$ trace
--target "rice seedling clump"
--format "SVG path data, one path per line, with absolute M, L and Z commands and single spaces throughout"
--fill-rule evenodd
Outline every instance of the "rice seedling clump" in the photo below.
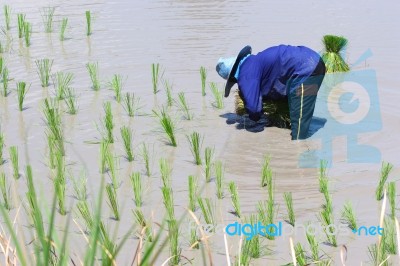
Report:
M 349 66 L 344 60 L 341 55 L 341 54 L 347 45 L 348 41 L 345 37 L 341 36 L 329 35 L 325 35 L 322 40 L 324 45 L 325 49 L 324 53 L 322 54 L 322 58 L 325 64 L 327 73 L 338 72 L 346 72 L 350 70 Z

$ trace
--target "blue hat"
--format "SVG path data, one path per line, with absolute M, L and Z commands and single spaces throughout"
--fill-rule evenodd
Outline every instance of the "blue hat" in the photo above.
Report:
M 219 59 L 217 64 L 216 66 L 216 70 L 221 77 L 227 80 L 227 82 L 225 88 L 225 97 L 228 97 L 231 89 L 233 85 L 237 82 L 236 78 L 234 76 L 237 70 L 240 61 L 246 56 L 250 54 L 251 54 L 252 50 L 251 46 L 248 45 L 243 48 L 239 53 L 237 57 L 221 58 Z

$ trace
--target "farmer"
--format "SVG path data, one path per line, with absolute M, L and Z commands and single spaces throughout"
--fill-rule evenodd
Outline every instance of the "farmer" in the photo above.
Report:
M 238 83 L 239 94 L 243 102 L 250 119 L 257 122 L 263 114 L 263 100 L 267 100 L 278 101 L 284 99 L 288 100 L 291 128 L 291 135 L 293 140 L 307 138 L 311 120 L 313 115 L 317 94 L 325 74 L 325 65 L 318 53 L 304 46 L 300 46 L 278 45 L 280 46 L 271 47 L 255 55 L 251 54 L 252 50 L 250 46 L 244 47 L 239 53 L 237 57 L 224 58 L 220 58 L 217 64 L 216 69 L 219 75 L 227 81 L 225 88 L 225 97 L 229 96 L 232 86 L 236 83 Z

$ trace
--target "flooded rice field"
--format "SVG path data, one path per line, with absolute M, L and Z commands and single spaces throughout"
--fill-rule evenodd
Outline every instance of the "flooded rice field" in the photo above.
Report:
M 400 100 L 398 66 L 400 38 L 394 33 L 400 7 L 398 2 L 382 4 L 374 1 L 334 2 L 199 1 L 41 1 L 2 1 L 10 8 L 10 29 L 6 27 L 4 9 L 0 18 L 3 67 L 0 86 L 0 160 L 0 185 L 2 193 L 1 232 L 2 264 L 14 265 L 56 263 L 71 265 L 89 264 L 122 265 L 294 265 L 379 265 L 398 264 L 396 223 L 400 167 L 397 133 L 399 129 L 400 114 L 397 107 Z M 233 95 L 218 101 L 225 84 L 214 69 L 219 57 L 236 55 L 244 45 L 252 45 L 253 54 L 278 44 L 305 45 L 317 51 L 323 52 L 322 37 L 327 34 L 343 35 L 350 41 L 344 55 L 352 70 L 347 74 L 327 75 L 317 99 L 315 114 L 316 133 L 306 141 L 290 141 L 290 130 L 260 125 L 259 130 L 249 130 L 235 113 Z M 276 224 L 276 237 L 252 234 L 252 238 L 238 235 L 239 224 Z M 18 36 L 18 14 L 24 14 L 30 38 Z M 359 231 L 352 232 L 350 219 L 342 214 L 350 202 Z M 40 65 L 46 64 L 45 58 L 51 66 L 48 84 L 40 77 Z M 176 143 L 165 133 L 162 124 L 171 120 Z M 46 32 L 46 21 L 54 7 L 52 32 Z M 308 235 L 301 228 L 310 224 L 316 227 L 315 234 Z M 63 18 L 68 18 L 63 41 L 59 39 Z M 206 71 L 205 95 L 202 94 L 201 67 Z M 196 141 L 197 132 L 201 163 L 195 163 Z M 357 105 L 349 111 L 340 113 L 336 106 Z M 293 205 L 295 221 L 291 220 L 289 205 Z M 91 34 L 87 35 L 87 20 L 91 20 Z M 383 237 L 376 233 L 381 226 L 384 230 Z M 4 89 L 4 79 L 8 81 L 8 93 Z M 353 93 L 354 99 L 343 97 L 347 93 Z M 4 78 L 4 68 L 9 76 Z

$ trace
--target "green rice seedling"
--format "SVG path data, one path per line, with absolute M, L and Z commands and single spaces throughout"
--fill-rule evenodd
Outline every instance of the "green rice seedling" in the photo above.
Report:
M 305 266 L 310 264 L 307 261 L 306 253 L 301 244 L 302 243 L 297 243 L 294 248 L 295 252 L 296 260 L 299 266 Z
M 110 151 L 109 148 L 110 143 L 106 140 L 103 139 L 100 143 L 100 173 L 105 173 L 107 170 L 107 159 L 109 156 Z
M 165 132 L 169 140 L 170 145 L 174 146 L 175 148 L 177 145 L 176 139 L 175 137 L 176 127 L 175 123 L 170 116 L 163 107 L 158 114 L 154 109 L 153 112 L 159 119 L 159 121 Z
M 194 249 L 198 249 L 200 248 L 199 241 L 200 241 L 197 233 L 197 228 L 195 227 L 191 227 L 190 232 L 190 241 L 189 243 L 191 248 Z
M 395 221 L 392 219 L 385 219 L 384 224 L 384 233 L 382 234 L 381 245 L 384 245 L 384 248 L 388 254 L 397 254 L 397 243 L 396 236 Z
M 98 62 L 93 62 L 95 63 L 87 63 L 86 65 L 87 71 L 88 69 L 89 74 L 92 84 L 92 89 L 96 91 L 98 91 L 100 88 L 99 73 L 99 69 Z
M 344 206 L 344 208 L 342 212 L 342 219 L 344 219 L 345 223 L 347 223 L 350 229 L 354 230 L 354 231 L 358 229 L 358 228 L 355 215 L 354 210 L 352 206 L 351 202 L 346 202 Z
M 127 92 L 123 97 L 123 104 L 122 102 L 123 107 L 128 114 L 129 117 L 133 117 L 137 114 L 139 109 L 141 108 L 139 104 L 140 104 L 140 98 L 135 96 L 134 93 L 131 93 Z
M 125 126 L 124 126 L 120 128 L 121 136 L 122 137 L 126 155 L 126 159 L 130 162 L 131 162 L 135 159 L 134 158 L 132 147 L 132 132 L 129 127 Z
M 26 47 L 29 47 L 31 43 L 30 38 L 31 40 L 32 27 L 31 23 L 30 23 L 26 21 L 24 23 L 24 38 Z
M 9 73 L 8 68 L 4 67 L 1 73 L 2 78 L 3 90 L 3 96 L 6 97 L 7 97 L 9 93 L 8 90 Z
M 22 38 L 24 34 L 25 14 L 19 13 L 21 14 L 17 14 L 18 24 L 18 36 L 20 40 Z
M 86 225 L 86 227 L 91 228 L 92 228 L 94 223 L 94 219 L 92 214 L 90 211 L 87 200 L 83 200 L 85 201 L 78 201 L 76 205 L 78 212 L 84 221 Z
M 118 74 L 114 74 L 113 78 L 112 79 L 108 84 L 109 87 L 113 90 L 115 94 L 115 98 L 118 103 L 122 102 L 121 101 L 121 93 L 123 85 L 123 80 L 122 76 Z
M 391 213 L 391 217 L 393 220 L 396 216 L 396 183 L 394 182 L 389 182 L 388 185 L 388 189 L 387 187 L 389 201 L 390 205 Z
M 120 220 L 119 207 L 117 195 L 115 187 L 113 184 L 107 184 L 106 187 L 106 191 L 108 199 L 108 203 L 113 212 L 114 216 L 114 219 L 118 221 Z
M 6 210 L 11 210 L 12 208 L 12 206 L 10 194 L 10 189 L 7 184 L 6 177 L 5 173 L 1 173 L 0 176 L 0 190 L 2 195 L 3 201 L 3 205 Z
M 188 140 L 190 145 L 190 149 L 195 161 L 196 165 L 201 165 L 202 163 L 201 154 L 200 156 L 203 141 L 204 137 L 199 133 L 194 131 L 191 135 L 186 136 Z
M 261 250 L 262 250 L 260 239 L 260 237 L 257 233 L 256 235 L 252 236 L 252 238 L 246 241 L 250 242 L 249 243 L 248 248 L 249 254 L 251 258 L 259 258 L 263 255 Z M 251 214 L 249 219 L 249 223 L 252 225 L 254 225 L 258 223 L 258 218 L 257 214 Z
M 18 105 L 19 111 L 23 111 L 23 104 L 26 94 L 28 90 L 28 89 L 25 82 L 18 82 L 17 85 L 17 91 Z
M 319 219 L 322 223 L 324 226 L 324 231 L 326 235 L 327 239 L 327 240 L 332 246 L 337 247 L 336 235 L 333 228 L 330 226 L 328 226 L 334 224 L 334 222 L 333 215 L 331 211 L 327 209 L 323 209 L 320 213 L 319 215 Z
M 16 180 L 17 179 L 20 177 L 19 172 L 19 160 L 18 151 L 18 147 L 14 146 L 11 146 L 9 149 L 10 161 L 11 159 L 12 167 L 13 176 Z
M 190 175 L 188 178 L 188 182 L 189 200 L 189 208 L 193 213 L 196 209 L 197 201 L 198 197 L 197 193 L 198 187 L 198 181 L 196 176 Z
M 171 167 L 169 163 L 165 158 L 161 158 L 159 161 L 160 172 L 162 181 L 163 182 L 163 186 L 169 188 L 171 187 L 171 175 L 172 171 Z
M 293 205 L 292 193 L 290 192 L 285 192 L 284 194 L 284 198 L 286 205 L 288 213 L 288 217 L 289 225 L 290 223 L 293 227 L 295 224 L 295 216 L 294 212 Z
M 5 21 L 6 29 L 7 31 L 11 29 L 11 7 L 8 5 L 4 5 L 4 11 Z
M 218 199 L 222 199 L 224 196 L 224 188 L 223 190 L 224 182 L 224 169 L 221 161 L 216 161 L 214 164 L 216 180 L 216 191 L 217 197 Z M 231 193 L 232 195 L 232 190 Z M 236 206 L 235 209 L 236 211 Z M 239 204 L 238 202 L 237 204 Z M 233 199 L 232 200 L 233 202 Z M 235 207 L 235 204 L 234 205 Z
M 106 140 L 110 143 L 114 143 L 113 131 L 114 125 L 114 121 L 110 102 L 105 102 L 103 105 L 104 113 L 105 111 L 105 116 L 103 122 L 104 125 L 106 130 Z
M 323 38 L 323 43 L 325 47 L 325 50 L 322 56 L 322 58 L 326 66 L 326 73 L 339 72 L 346 72 L 350 70 L 348 65 L 341 56 L 342 50 L 347 46 L 348 40 L 342 36 L 326 35 Z
M 55 89 L 56 99 L 59 100 L 63 100 L 66 96 L 66 90 L 69 88 L 72 81 L 74 77 L 73 73 L 68 73 L 59 71 L 54 75 L 53 82 L 55 85 Z
M 368 250 L 369 256 L 374 266 L 388 266 L 390 265 L 387 260 L 389 255 L 386 249 L 385 250 L 385 245 L 381 244 L 374 244 L 370 246 L 369 245 Z
M 132 210 L 134 218 L 136 224 L 140 226 L 141 231 L 145 230 L 145 232 L 146 240 L 149 242 L 153 242 L 152 229 L 151 223 L 147 222 L 144 215 L 141 209 L 139 208 L 134 209 L 136 210 Z
M 205 164 L 205 172 L 206 182 L 210 182 L 211 180 L 212 164 L 212 160 L 214 152 L 214 149 L 209 147 L 206 147 L 205 150 L 205 158 L 204 156 Z
M 206 94 L 206 85 L 207 73 L 206 68 L 202 66 L 201 68 L 200 66 L 200 74 L 201 80 L 202 92 L 202 96 L 205 96 Z
M 57 142 L 54 137 L 50 134 L 47 134 L 47 141 L 49 152 L 49 166 L 51 169 L 55 169 L 56 165 L 56 153 L 58 150 L 58 146 Z
M 157 94 L 159 92 L 158 88 L 159 82 L 163 74 L 161 72 L 160 65 L 161 64 L 157 63 L 158 64 L 152 63 L 151 67 L 152 73 L 152 80 L 153 90 L 153 94 Z
M 134 200 L 136 207 L 141 207 L 143 202 L 142 197 L 143 192 L 142 185 L 142 181 L 140 172 L 135 172 L 130 175 L 130 179 L 133 191 L 134 196 Z
M 142 157 L 145 164 L 146 174 L 149 178 L 151 175 L 150 162 L 150 158 L 148 146 L 144 143 L 142 143 L 141 148 L 141 157 Z
M 264 159 L 262 167 L 261 178 L 261 187 L 270 186 L 268 185 L 272 184 L 272 170 L 270 166 L 270 157 L 268 156 L 264 156 Z
M 333 211 L 332 196 L 328 193 L 330 192 L 326 192 L 324 195 L 325 199 L 325 203 L 322 206 L 326 211 L 331 213 Z
M 215 205 L 211 199 L 209 198 L 200 198 L 199 196 L 198 200 L 198 204 L 201 210 L 206 224 L 210 225 L 214 225 L 216 224 L 215 215 Z
M 85 13 L 86 19 L 86 35 L 89 36 L 92 34 L 92 24 L 91 13 L 90 11 L 86 11 Z
M 75 92 L 73 88 L 68 87 L 65 91 L 65 95 L 64 102 L 67 108 L 67 110 L 66 112 L 71 115 L 73 115 L 77 114 L 78 110 L 78 107 L 77 98 L 75 94 Z
M 315 232 L 309 232 L 309 230 L 306 230 L 306 235 L 307 241 L 309 244 L 311 252 L 311 257 L 313 261 L 319 261 L 320 257 L 319 256 L 319 244 L 315 236 Z M 308 225 L 307 228 L 309 228 Z
M 274 201 L 270 199 L 271 200 L 265 201 L 259 201 L 257 205 L 258 215 L 259 219 L 262 223 L 263 224 L 273 224 L 276 213 Z M 275 236 L 276 232 L 275 231 L 272 227 L 268 233 L 267 231 L 267 238 L 271 240 L 275 239 Z
M 234 265 L 237 266 L 250 266 L 251 259 L 250 254 L 250 241 L 244 241 L 242 245 L 242 240 L 240 240 L 239 248 L 240 246 L 239 254 L 236 258 Z
M 173 191 L 171 187 L 163 187 L 161 188 L 163 197 L 163 201 L 167 214 L 169 220 L 171 220 L 175 219 L 174 208 L 174 202 L 173 195 Z
M 75 194 L 76 199 L 77 199 L 80 201 L 85 201 L 87 198 L 87 179 L 85 175 L 83 175 L 79 180 L 75 179 L 72 175 L 71 178 L 73 187 Z
M 66 214 L 65 201 L 66 184 L 65 169 L 65 159 L 63 155 L 60 151 L 58 151 L 55 156 L 56 156 L 56 174 L 53 180 L 54 184 L 54 188 L 55 190 L 59 208 L 59 212 L 62 216 Z
M 51 60 L 47 58 L 43 59 L 37 60 L 35 62 L 38 69 L 38 74 L 40 78 L 42 87 L 48 87 L 49 85 L 50 74 L 53 63 L 54 60 Z
M 219 109 L 223 109 L 224 107 L 223 96 L 223 92 L 219 90 L 219 89 L 216 83 L 212 82 L 211 81 L 210 86 L 211 90 L 214 97 L 214 107 L 218 108 Z
M 328 162 L 324 160 L 322 160 L 320 161 L 319 174 L 319 189 L 321 193 L 326 194 L 328 190 L 328 182 L 329 182 L 326 171 Z
M 44 24 L 45 32 L 47 33 L 51 33 L 53 30 L 53 20 L 55 9 L 55 7 L 44 7 L 41 12 L 42 18 Z
M 239 217 L 241 217 L 240 203 L 238 194 L 236 185 L 233 180 L 228 184 L 229 192 L 230 190 L 232 204 L 234 208 L 234 212 L 231 212 L 234 214 Z
M 170 251 L 170 265 L 179 265 L 181 257 L 181 249 L 179 246 L 178 238 L 179 234 L 179 226 L 176 220 L 172 219 L 168 221 L 168 227 L 169 231 L 168 232 Z
M 3 65 L 5 65 L 5 61 L 2 56 L 1 58 L 0 56 L 0 74 L 1 74 L 3 69 Z
M 119 179 L 118 175 L 119 161 L 118 157 L 114 156 L 110 151 L 107 155 L 106 159 L 112 183 L 115 189 L 117 189 L 119 186 Z
M 64 138 L 62 125 L 61 116 L 58 106 L 58 103 L 55 101 L 47 99 L 45 99 L 43 107 L 43 113 L 46 120 L 47 128 L 48 126 L 46 133 L 49 138 L 50 136 L 53 142 L 54 140 L 54 144 L 64 155 Z
M 381 200 L 383 197 L 384 188 L 390 172 L 392 171 L 393 167 L 393 165 L 389 163 L 383 162 L 382 163 L 382 164 L 379 182 L 375 192 L 377 201 L 378 200 Z
M 166 79 L 164 82 L 164 86 L 166 91 L 167 99 L 167 106 L 170 107 L 173 105 L 174 101 L 172 95 L 172 84 L 167 81 Z
M 0 164 L 1 166 L 4 162 L 4 158 L 3 156 L 4 150 L 4 135 L 1 131 L 0 134 Z
M 188 120 L 192 120 L 193 118 L 193 113 L 190 112 L 190 109 L 186 100 L 184 92 L 180 92 L 179 94 L 178 92 L 178 105 L 181 110 L 185 115 L 185 118 Z
M 63 18 L 62 20 L 60 32 L 60 41 L 64 41 L 65 39 L 65 33 L 67 26 L 68 22 L 68 18 Z

